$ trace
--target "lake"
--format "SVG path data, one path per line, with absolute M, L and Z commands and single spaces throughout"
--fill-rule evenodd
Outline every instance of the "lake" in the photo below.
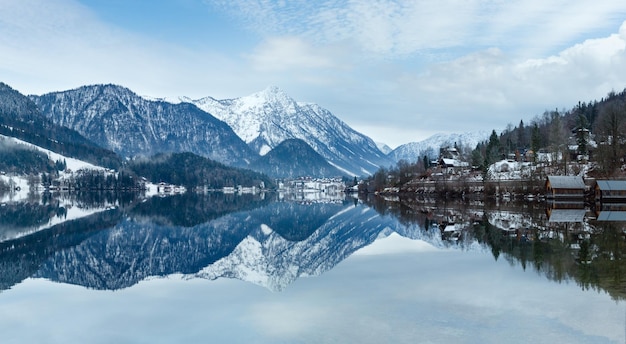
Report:
M 539 203 L 444 202 L 440 200 L 362 199 L 333 195 L 233 195 L 219 193 L 203 195 L 190 194 L 144 199 L 126 195 L 67 195 L 23 203 L 4 202 L 0 208 L 0 342 L 5 343 L 500 343 L 626 343 L 626 222 L 622 222 L 623 210 L 616 206 L 597 210 Z

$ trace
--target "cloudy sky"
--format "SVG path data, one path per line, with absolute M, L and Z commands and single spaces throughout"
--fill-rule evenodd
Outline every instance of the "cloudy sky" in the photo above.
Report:
M 503 129 L 509 124 L 528 123 L 546 110 L 569 109 L 579 101 L 599 99 L 612 90 L 621 91 L 626 87 L 626 0 L 571 1 L 565 0 L 470 0 L 404 1 L 382 0 L 359 1 L 337 0 L 304 1 L 236 0 L 171 0 L 167 1 L 87 0 L 0 0 L 0 80 L 25 94 L 38 94 L 75 88 L 85 84 L 112 83 L 123 85 L 141 95 L 156 97 L 199 97 L 232 98 L 248 95 L 272 85 L 278 86 L 297 101 L 314 102 L 328 109 L 351 126 L 376 140 L 394 147 L 404 143 L 422 140 L 435 133 Z

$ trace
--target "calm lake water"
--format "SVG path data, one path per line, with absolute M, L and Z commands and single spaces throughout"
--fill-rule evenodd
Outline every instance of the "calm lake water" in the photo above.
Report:
M 307 197 L 286 200 L 274 195 L 261 196 L 212 194 L 177 196 L 139 200 L 130 197 L 75 197 L 26 203 L 6 203 L 0 207 L 0 342 L 5 343 L 510 343 L 626 343 L 626 242 L 624 238 L 626 222 L 620 222 L 622 211 L 614 207 L 611 213 L 586 209 L 547 209 L 542 203 L 530 204 L 464 202 L 452 203 L 429 201 Z

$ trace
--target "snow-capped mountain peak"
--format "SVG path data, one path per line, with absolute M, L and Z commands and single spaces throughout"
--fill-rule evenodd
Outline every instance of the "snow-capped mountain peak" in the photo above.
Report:
M 276 86 L 270 85 L 265 89 L 259 92 L 253 94 L 249 96 L 240 98 L 240 99 L 245 100 L 258 100 L 259 103 L 264 104 L 264 103 L 279 104 L 290 106 L 297 103 L 296 101 L 286 94 L 283 90 Z
M 316 104 L 297 102 L 276 86 L 271 86 L 259 92 L 239 98 L 222 100 L 216 100 L 210 97 L 194 100 L 187 98 L 180 98 L 192 103 L 230 125 L 237 135 L 259 154 L 264 155 L 284 141 L 290 139 L 301 139 L 331 163 L 348 175 L 361 175 L 374 173 L 381 166 L 389 165 L 389 161 L 370 138 L 354 130 L 336 117 L 329 111 Z

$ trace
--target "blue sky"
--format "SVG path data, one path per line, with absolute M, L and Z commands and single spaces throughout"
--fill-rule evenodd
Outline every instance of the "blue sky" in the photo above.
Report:
M 424 139 L 435 133 L 503 129 L 509 124 L 528 123 L 546 110 L 568 109 L 578 102 L 599 99 L 612 90 L 620 91 L 626 87 L 626 1 L 504 1 L 500 0 L 436 1 L 355 1 L 323 0 L 319 1 L 217 0 L 124 1 L 76 0 L 0 0 L 0 79 L 22 93 L 37 94 L 74 88 L 85 84 L 114 83 L 128 87 L 140 95 L 175 98 L 179 96 L 229 98 L 245 96 L 275 84 L 298 101 L 315 102 L 328 109 L 351 126 L 376 140 L 394 146 Z

